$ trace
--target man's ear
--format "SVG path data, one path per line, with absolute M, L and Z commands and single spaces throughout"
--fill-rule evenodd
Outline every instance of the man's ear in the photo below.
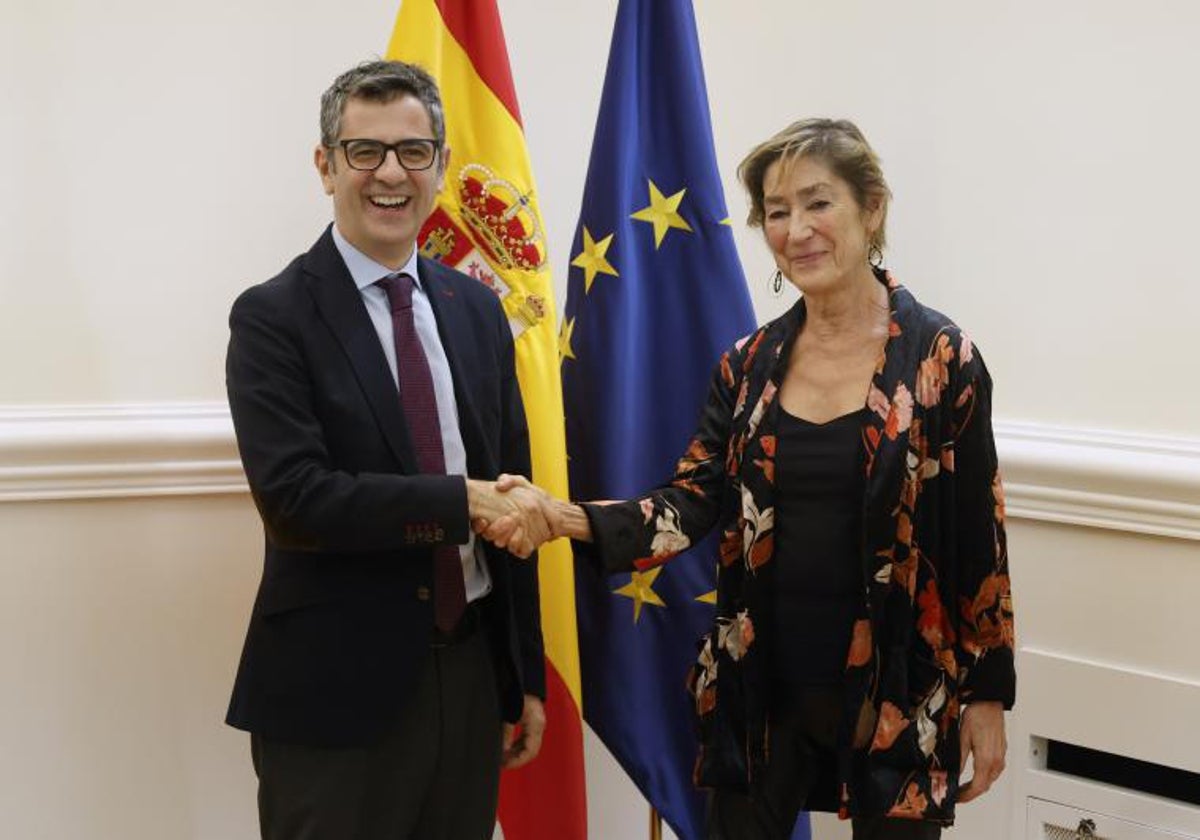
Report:
M 448 145 L 444 145 L 441 150 L 438 157 L 438 173 L 437 186 L 439 193 L 444 185 L 445 175 L 449 165 L 451 156 L 451 150 Z
M 314 150 L 314 163 L 321 178 L 324 190 L 326 195 L 333 195 L 334 189 L 335 161 L 330 149 L 319 143 Z

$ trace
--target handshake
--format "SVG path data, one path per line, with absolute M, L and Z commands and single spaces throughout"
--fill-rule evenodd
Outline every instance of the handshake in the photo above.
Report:
M 467 479 L 469 514 L 474 532 L 498 547 L 522 558 L 528 558 L 543 543 L 563 536 L 590 541 L 591 535 L 586 516 L 579 506 L 557 499 L 521 476 L 501 475 L 496 482 Z

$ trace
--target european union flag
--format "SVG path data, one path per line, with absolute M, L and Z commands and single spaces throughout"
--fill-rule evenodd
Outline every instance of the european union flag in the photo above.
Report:
M 578 227 L 573 246 L 567 301 L 560 336 L 571 493 L 574 499 L 628 498 L 668 481 L 695 428 L 711 374 L 720 354 L 756 324 L 735 248 L 715 159 L 707 97 L 691 0 L 620 0 Z M 696 640 L 712 624 L 717 546 L 714 536 L 660 569 L 607 579 L 578 563 L 576 583 L 584 717 L 680 839 L 697 840 L 703 835 L 704 799 L 691 782 L 697 746 L 684 679 L 697 653 Z

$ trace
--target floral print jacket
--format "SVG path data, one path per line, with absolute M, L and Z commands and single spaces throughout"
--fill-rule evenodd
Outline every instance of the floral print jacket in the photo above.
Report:
M 952 823 L 960 770 L 958 723 L 963 704 L 992 699 L 1011 709 L 1015 697 L 1014 640 L 1002 494 L 990 418 L 991 381 L 981 357 L 965 334 L 943 315 L 923 306 L 887 272 L 876 272 L 890 290 L 890 332 L 867 395 L 868 416 L 862 430 L 866 469 L 862 551 L 864 601 L 846 657 L 846 704 L 837 772 L 838 803 L 808 802 L 809 809 L 837 809 L 844 815 L 886 815 Z M 791 310 L 739 342 L 720 359 L 696 433 L 669 484 L 641 498 L 617 504 L 585 506 L 594 534 L 594 554 L 609 572 L 661 565 L 718 526 L 722 532 L 715 627 L 702 641 L 698 661 L 689 680 L 698 713 L 701 748 L 696 767 L 697 784 L 752 790 L 769 756 L 768 646 L 799 641 L 763 637 L 772 600 L 775 431 L 779 409 L 776 399 L 790 351 L 806 316 L 803 298 Z

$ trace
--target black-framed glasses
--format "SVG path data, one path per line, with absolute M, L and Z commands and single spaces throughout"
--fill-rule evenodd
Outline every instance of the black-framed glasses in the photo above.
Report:
M 393 151 L 401 167 L 408 171 L 422 171 L 431 167 L 437 157 L 437 140 L 413 137 L 394 144 L 388 144 L 372 139 L 348 139 L 339 141 L 336 145 L 342 148 L 348 164 L 352 169 L 363 171 L 372 171 L 378 169 L 384 162 L 389 151 Z

